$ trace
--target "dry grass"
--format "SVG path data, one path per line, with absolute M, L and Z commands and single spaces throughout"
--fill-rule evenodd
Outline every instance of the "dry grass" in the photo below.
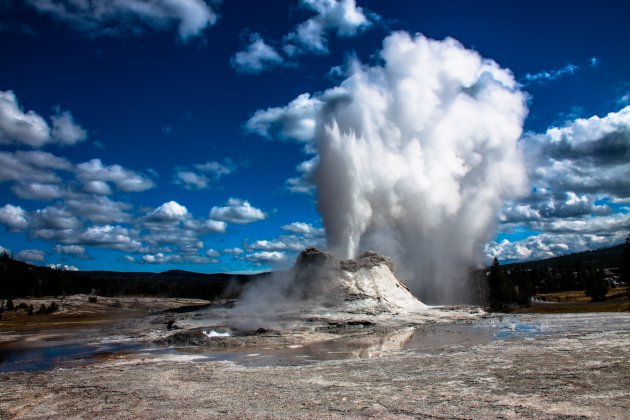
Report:
M 151 312 L 196 304 L 207 303 L 207 301 L 191 299 L 133 297 L 119 297 L 115 298 L 103 297 L 98 297 L 96 303 L 89 303 L 87 295 L 71 295 L 62 300 L 55 298 L 35 298 L 15 299 L 13 304 L 17 305 L 23 302 L 28 306 L 32 304 L 36 311 L 42 303 L 48 306 L 54 301 L 59 304 L 59 311 L 51 314 L 38 314 L 30 315 L 24 310 L 5 312 L 0 315 L 0 333 L 10 332 L 14 333 L 98 326 L 117 321 L 139 317 Z
M 606 302 L 591 302 L 591 298 L 585 295 L 585 291 L 564 291 L 536 295 L 546 301 L 540 303 L 536 302 L 527 307 L 516 308 L 511 312 L 518 313 L 561 313 L 594 312 L 621 312 L 630 311 L 630 300 L 628 297 L 628 287 L 617 287 L 608 291 Z

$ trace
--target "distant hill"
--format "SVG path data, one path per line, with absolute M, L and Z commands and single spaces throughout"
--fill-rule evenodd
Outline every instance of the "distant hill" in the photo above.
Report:
M 502 264 L 505 269 L 515 268 L 536 269 L 546 267 L 573 267 L 580 264 L 582 267 L 605 268 L 619 267 L 624 245 L 622 244 L 616 246 L 594 250 L 568 254 L 566 255 L 540 260 L 536 260 L 516 263 Z
M 154 296 L 211 299 L 237 297 L 244 285 L 256 279 L 266 277 L 268 273 L 251 275 L 218 273 L 214 274 L 197 273 L 179 270 L 172 270 L 160 273 L 146 272 L 82 271 L 65 271 L 42 267 L 15 260 L 3 254 L 0 258 L 0 299 L 30 296 L 56 296 L 81 293 L 86 294 L 94 293 L 101 296 Z

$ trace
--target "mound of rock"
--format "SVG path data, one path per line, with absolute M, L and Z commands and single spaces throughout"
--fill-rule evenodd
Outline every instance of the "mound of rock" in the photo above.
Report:
M 355 259 L 343 261 L 337 260 L 333 255 L 314 248 L 308 248 L 299 255 L 295 265 L 288 274 L 290 278 L 287 298 L 301 300 L 306 303 L 310 302 L 342 312 L 372 314 L 388 313 L 392 314 L 416 312 L 426 310 L 426 306 L 411 294 L 406 285 L 393 274 L 394 265 L 391 259 L 374 252 L 367 252 Z

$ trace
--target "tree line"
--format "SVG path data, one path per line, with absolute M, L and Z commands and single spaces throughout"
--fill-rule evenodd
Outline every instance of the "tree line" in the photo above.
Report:
M 630 235 L 627 236 L 622 252 L 617 261 L 617 267 L 613 270 L 606 270 L 600 267 L 585 265 L 581 260 L 576 260 L 572 266 L 540 266 L 535 268 L 519 265 L 503 268 L 496 257 L 491 267 L 485 273 L 487 280 L 485 294 L 488 306 L 494 309 L 500 310 L 511 306 L 528 304 L 532 296 L 538 293 L 546 293 L 564 291 L 584 290 L 586 295 L 594 302 L 605 300 L 611 283 L 611 273 L 618 275 L 619 284 L 630 285 Z
M 152 296 L 205 299 L 230 298 L 236 297 L 243 285 L 262 275 L 205 274 L 176 271 L 161 273 L 132 273 L 67 271 L 45 267 L 36 266 L 13 259 L 8 253 L 4 252 L 0 256 L 0 299 L 4 300 L 25 297 L 60 296 L 76 294 L 95 294 L 101 296 Z

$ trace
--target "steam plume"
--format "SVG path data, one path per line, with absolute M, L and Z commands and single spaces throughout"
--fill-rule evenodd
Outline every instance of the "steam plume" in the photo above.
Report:
M 496 216 L 503 200 L 524 193 L 526 178 L 518 143 L 526 113 L 525 96 L 518 89 L 511 72 L 449 38 L 442 41 L 431 40 L 423 36 L 398 32 L 386 37 L 380 56 L 383 65 L 369 66 L 353 65 L 348 78 L 339 86 L 320 95 L 322 106 L 316 118 L 316 141 L 319 158 L 316 179 L 318 190 L 318 208 L 323 218 L 329 247 L 341 258 L 350 258 L 367 249 L 373 249 L 396 258 L 399 274 L 407 281 L 414 293 L 429 302 L 453 300 L 457 295 L 466 267 L 480 260 L 482 244 L 493 236 Z

